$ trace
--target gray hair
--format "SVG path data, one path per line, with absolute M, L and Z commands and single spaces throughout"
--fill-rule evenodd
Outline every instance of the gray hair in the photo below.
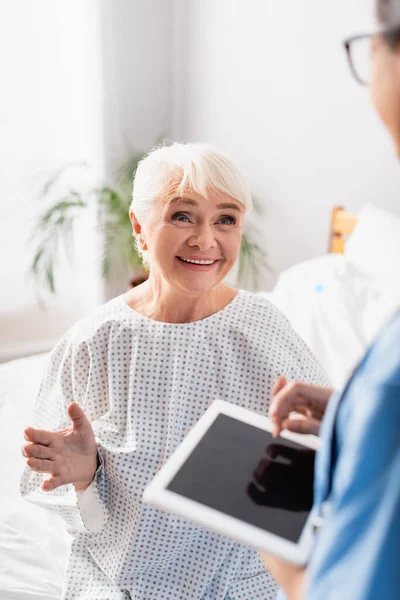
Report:
M 214 191 L 229 195 L 243 205 L 246 213 L 252 209 L 252 201 L 249 189 L 238 169 L 226 155 L 209 145 L 197 143 L 174 143 L 169 146 L 157 146 L 139 162 L 134 181 L 132 200 L 130 210 L 134 212 L 139 221 L 145 220 L 152 202 L 169 184 L 177 185 L 177 193 L 183 195 L 188 188 L 205 197 Z
M 376 0 L 376 9 L 377 17 L 381 24 L 389 28 L 394 27 L 400 25 L 400 0 Z
M 379 22 L 384 28 L 395 30 L 383 35 L 390 47 L 396 48 L 400 42 L 400 0 L 376 0 L 376 14 Z

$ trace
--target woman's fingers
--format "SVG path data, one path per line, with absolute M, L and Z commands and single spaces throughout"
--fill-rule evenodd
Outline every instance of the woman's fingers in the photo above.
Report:
M 26 462 L 29 467 L 34 471 L 40 473 L 53 473 L 55 467 L 54 462 L 46 459 L 41 459 L 33 457 L 29 457 Z
M 56 476 L 52 476 L 52 477 L 44 481 L 41 485 L 42 490 L 47 492 L 53 490 L 62 485 L 63 485 L 63 483 L 60 477 Z
M 81 408 L 76 403 L 70 403 L 67 412 L 72 422 L 71 427 L 57 431 L 48 431 L 28 427 L 25 431 L 26 442 L 23 448 L 23 453 L 26 458 L 26 465 L 38 473 L 50 473 L 51 477 L 47 483 L 43 482 L 42 489 L 47 492 L 61 485 L 72 483 L 78 483 L 84 485 L 89 485 L 93 478 L 97 468 L 97 445 L 91 424 Z
M 48 446 L 50 445 L 53 439 L 54 435 L 52 432 L 44 430 L 36 429 L 29 427 L 24 430 L 24 436 L 27 441 L 43 445 Z
M 26 461 L 27 465 L 34 471 L 38 473 L 46 473 L 52 476 L 41 484 L 42 491 L 49 491 L 53 490 L 62 485 L 68 482 L 68 481 L 62 479 L 60 472 L 60 467 L 58 463 L 52 460 L 46 459 L 37 458 L 34 456 L 30 456 Z M 46 450 L 46 447 L 40 447 L 44 450 Z
M 33 457 L 43 459 L 54 459 L 54 452 L 52 448 L 48 446 L 31 443 L 23 445 L 23 449 L 22 453 L 26 458 Z

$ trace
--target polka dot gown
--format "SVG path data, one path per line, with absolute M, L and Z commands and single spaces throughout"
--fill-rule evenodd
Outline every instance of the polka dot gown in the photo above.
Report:
M 64 583 L 63 600 L 272 600 L 276 594 L 276 584 L 264 569 L 257 552 L 141 503 L 143 489 L 215 398 L 221 398 L 266 415 L 273 383 L 279 375 L 320 385 L 328 385 L 322 369 L 282 314 L 269 301 L 242 290 L 227 307 L 205 319 L 191 323 L 173 324 L 153 321 L 132 310 L 120 296 L 105 304 L 72 327 L 63 337 L 52 352 L 36 405 L 34 427 L 56 430 L 70 426 L 65 409 L 72 400 L 83 407 L 94 428 L 102 462 L 93 482 L 93 511 L 101 511 L 100 527 L 94 528 L 89 522 L 71 484 L 48 493 L 42 492 L 40 486 L 45 476 L 26 469 L 21 482 L 22 494 L 30 500 L 56 511 L 64 517 L 74 538 Z

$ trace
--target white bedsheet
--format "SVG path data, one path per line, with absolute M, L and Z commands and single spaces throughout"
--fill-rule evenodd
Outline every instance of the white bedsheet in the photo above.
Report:
M 325 370 L 334 388 L 341 388 L 381 327 L 390 317 L 399 305 L 400 287 L 396 281 L 388 281 L 385 286 L 361 270 L 343 255 L 331 254 L 300 263 L 282 273 L 273 292 L 261 294 L 278 306 L 308 345 Z
M 29 423 L 33 406 L 40 384 L 41 377 L 48 355 L 40 355 L 6 363 L 0 366 L 0 498 L 0 600 L 60 600 L 62 580 L 71 538 L 67 533 L 63 521 L 56 516 L 22 499 L 19 493 L 19 480 L 25 463 L 20 451 L 23 443 L 23 430 Z

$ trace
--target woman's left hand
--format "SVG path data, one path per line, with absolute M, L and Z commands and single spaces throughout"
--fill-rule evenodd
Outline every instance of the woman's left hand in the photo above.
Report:
M 285 593 L 288 600 L 302 600 L 304 596 L 303 593 L 304 592 L 305 576 L 306 571 L 305 567 L 300 567 L 268 554 L 260 552 L 261 559 L 262 559 L 266 568 L 272 575 L 278 584 Z

